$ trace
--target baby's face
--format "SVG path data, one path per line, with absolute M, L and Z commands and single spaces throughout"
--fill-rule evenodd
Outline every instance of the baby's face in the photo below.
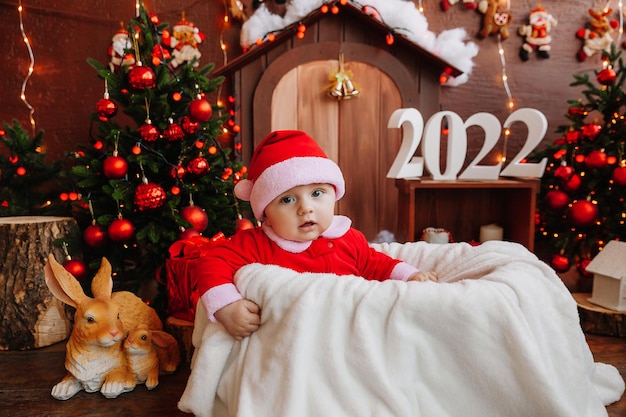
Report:
M 300 242 L 310 241 L 318 238 L 331 224 L 333 220 L 336 196 L 334 187 L 330 184 L 309 184 L 294 187 L 275 198 L 265 209 L 265 225 L 271 227 L 275 233 L 284 239 Z

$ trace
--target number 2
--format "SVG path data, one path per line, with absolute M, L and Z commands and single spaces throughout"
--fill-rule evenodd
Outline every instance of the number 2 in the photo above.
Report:
M 388 123 L 388 128 L 398 128 L 402 127 L 402 143 L 400 148 L 392 165 L 387 174 L 387 178 L 398 178 L 421 177 L 423 174 L 424 162 L 422 157 L 415 157 L 413 156 L 419 145 L 422 137 L 423 129 L 423 118 L 420 112 L 414 108 L 404 108 L 402 109 L 397 109 L 391 116 Z

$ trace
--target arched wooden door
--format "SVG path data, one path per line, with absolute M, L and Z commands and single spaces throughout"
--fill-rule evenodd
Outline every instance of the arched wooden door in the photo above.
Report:
M 353 225 L 360 230 L 371 240 L 382 230 L 396 232 L 397 206 L 397 191 L 392 180 L 386 178 L 386 174 L 400 146 L 401 135 L 399 129 L 388 129 L 387 125 L 390 115 L 402 105 L 401 96 L 397 86 L 389 76 L 376 67 L 362 62 L 352 61 L 345 64 L 345 69 L 352 72 L 352 80 L 360 92 L 358 96 L 351 99 L 338 101 L 329 97 L 327 93 L 333 75 L 338 71 L 339 61 L 335 59 L 311 61 L 294 67 L 283 75 L 275 86 L 271 101 L 271 130 L 286 129 L 297 129 L 307 132 L 342 169 L 346 182 L 346 195 L 338 202 L 337 213 L 349 216 L 353 221 Z

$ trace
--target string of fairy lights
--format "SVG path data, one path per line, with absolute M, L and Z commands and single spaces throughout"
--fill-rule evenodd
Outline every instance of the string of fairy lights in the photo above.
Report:
M 35 109 L 29 102 L 26 95 L 26 88 L 29 80 L 34 71 L 35 61 L 34 55 L 30 40 L 26 34 L 24 26 L 23 15 L 24 11 L 21 0 L 18 3 L 19 26 L 23 41 L 25 43 L 29 56 L 30 60 L 27 71 L 27 74 L 23 80 L 20 92 L 20 100 L 22 101 L 29 111 L 29 119 L 33 135 L 35 134 L 36 128 L 36 123 L 34 117 Z

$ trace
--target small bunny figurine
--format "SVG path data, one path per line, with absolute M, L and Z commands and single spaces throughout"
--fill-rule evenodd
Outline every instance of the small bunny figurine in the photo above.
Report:
M 99 269 L 92 282 L 93 299 L 86 295 L 78 281 L 50 254 L 44 270 L 46 284 L 54 296 L 65 303 L 76 308 L 73 328 L 67 343 L 65 365 L 68 374 L 52 388 L 51 396 L 60 400 L 67 400 L 83 389 L 88 392 L 100 391 L 106 398 L 114 398 L 123 393 L 133 390 L 136 384 L 135 378 L 129 366 L 127 358 L 122 348 L 123 339 L 127 330 L 143 324 L 155 330 L 162 330 L 162 324 L 155 311 L 132 293 L 123 291 L 112 294 L 111 266 L 107 260 L 103 258 Z
M 136 328 L 129 331 L 127 337 L 124 342 L 124 349 L 132 371 L 136 379 L 136 383 L 145 383 L 146 387 L 150 390 L 158 385 L 158 376 L 161 374 L 170 373 L 175 371 L 180 362 L 180 356 L 178 343 L 174 337 L 164 331 L 150 330 L 145 325 L 141 325 Z

